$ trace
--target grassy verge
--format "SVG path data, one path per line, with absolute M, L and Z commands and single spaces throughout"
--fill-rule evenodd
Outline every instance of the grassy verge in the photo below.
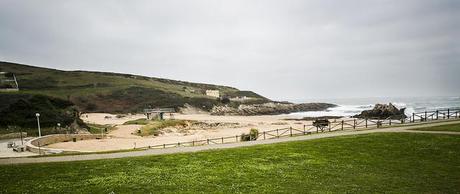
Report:
M 413 130 L 428 131 L 447 131 L 460 132 L 460 124 L 452 124 L 448 125 L 445 125 L 433 127 L 427 127 L 415 129 Z
M 146 125 L 140 128 L 140 134 L 137 135 L 145 136 L 154 135 L 156 136 L 160 134 L 162 132 L 159 130 L 169 127 L 186 126 L 187 124 L 185 120 L 159 120 L 157 121 L 151 121 Z
M 275 144 L 233 149 L 184 154 L 178 154 L 118 159 L 74 162 L 0 166 L 1 175 L 0 180 L 0 191 L 7 193 L 40 193 L 45 192 L 66 193 L 70 192 L 81 193 L 146 193 L 150 192 L 191 193 L 214 193 L 218 192 L 229 193 L 247 192 L 258 193 L 346 193 L 460 193 L 459 181 L 460 177 L 460 137 L 452 135 L 393 133 L 371 134 Z
M 114 127 L 110 125 L 106 125 L 92 124 L 87 124 L 88 128 L 89 127 L 88 131 L 92 134 L 101 134 L 101 132 L 105 132 L 104 133 L 108 132 L 115 129 L 114 128 Z

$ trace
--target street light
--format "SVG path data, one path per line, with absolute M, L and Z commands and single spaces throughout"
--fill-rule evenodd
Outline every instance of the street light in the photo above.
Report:
M 39 137 L 41 137 L 40 120 L 39 122 L 39 119 L 40 115 L 41 114 L 37 113 L 35 114 L 37 118 L 37 122 L 38 126 Z

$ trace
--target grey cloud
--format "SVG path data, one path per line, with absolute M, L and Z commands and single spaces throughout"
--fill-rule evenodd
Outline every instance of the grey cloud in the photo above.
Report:
M 296 99 L 383 96 L 421 96 L 460 95 L 459 81 L 460 59 L 460 2 L 453 0 L 413 0 L 401 1 L 391 0 L 371 1 L 367 0 L 343 1 L 321 0 L 310 1 L 252 0 L 222 1 L 211 0 L 133 1 L 28 1 L 5 0 L 0 3 L 0 60 L 26 63 L 55 68 L 72 70 L 77 69 L 123 72 L 176 79 L 229 85 L 258 92 L 272 98 L 282 100 Z

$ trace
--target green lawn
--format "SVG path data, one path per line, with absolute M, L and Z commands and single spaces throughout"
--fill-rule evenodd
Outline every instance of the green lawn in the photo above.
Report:
M 449 125 L 445 125 L 433 127 L 423 128 L 416 129 L 414 130 L 429 131 L 447 131 L 460 132 L 460 124 L 451 124 Z
M 106 160 L 58 163 L 0 166 L 0 193 L 40 193 L 44 192 L 63 193 L 108 193 L 112 191 L 116 193 L 161 193 L 165 192 L 176 193 L 299 193 L 385 193 L 460 193 L 460 136 L 448 135 L 393 133 L 372 134 L 266 145 L 251 147 L 193 153 Z

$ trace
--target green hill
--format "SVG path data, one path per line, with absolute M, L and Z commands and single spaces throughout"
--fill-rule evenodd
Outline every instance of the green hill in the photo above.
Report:
M 250 91 L 241 91 L 235 88 L 224 86 L 188 82 L 126 74 L 99 72 L 77 71 L 65 71 L 6 62 L 0 62 L 0 72 L 6 72 L 15 73 L 20 91 L 15 93 L 17 95 L 43 95 L 69 101 L 74 104 L 80 111 L 87 112 L 102 112 L 117 113 L 138 112 L 147 107 L 172 107 L 176 108 L 182 106 L 186 103 L 208 110 L 215 105 L 220 103 L 216 98 L 204 95 L 206 90 L 219 90 L 221 95 L 230 97 L 243 96 L 252 97 L 252 103 L 258 103 L 270 101 L 268 99 Z M 6 107 L 5 101 L 1 101 L 0 106 Z M 8 95 L 1 92 L 0 95 Z M 12 98 L 11 93 L 9 98 Z

